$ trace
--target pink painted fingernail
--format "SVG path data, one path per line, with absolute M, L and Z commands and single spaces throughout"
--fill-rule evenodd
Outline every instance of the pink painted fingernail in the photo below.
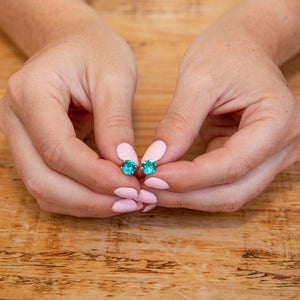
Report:
M 137 201 L 139 201 L 144 203 L 148 203 L 152 204 L 157 202 L 157 197 L 152 193 L 146 190 L 144 190 L 142 189 L 139 193 L 137 198 L 134 199 Z
M 120 187 L 120 188 L 115 189 L 113 193 L 118 196 L 122 198 L 127 198 L 132 199 L 137 197 L 138 195 L 137 191 L 133 188 L 124 187 Z
M 159 140 L 154 142 L 148 147 L 142 159 L 142 163 L 143 162 L 146 160 L 158 161 L 159 160 L 162 158 L 166 151 L 167 146 L 166 145 L 163 141 Z
M 156 207 L 156 205 L 154 204 L 148 204 L 148 206 L 147 204 L 142 212 L 148 212 Z
M 139 209 L 140 209 L 140 205 L 137 205 L 137 204 L 134 200 L 130 199 L 121 199 L 123 200 L 116 201 L 112 207 L 112 211 L 117 212 L 123 213 L 135 211 Z
M 152 177 L 145 180 L 144 184 L 148 187 L 156 189 L 168 189 L 169 187 L 168 183 L 161 179 Z
M 139 164 L 138 158 L 134 148 L 129 144 L 127 143 L 122 143 L 117 146 L 117 154 L 119 158 L 123 161 L 127 160 L 131 160 L 132 161 L 138 166 Z

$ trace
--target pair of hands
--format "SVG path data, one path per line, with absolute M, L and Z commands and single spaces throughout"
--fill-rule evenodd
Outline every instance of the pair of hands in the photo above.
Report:
M 36 198 L 39 205 L 45 211 L 77 216 L 106 217 L 118 214 L 111 209 L 119 198 L 115 190 L 124 187 L 137 192 L 134 205 L 128 211 L 144 208 L 139 192 L 146 190 L 154 194 L 160 206 L 171 207 L 183 207 L 207 211 L 234 211 L 261 192 L 272 180 L 276 174 L 297 160 L 300 155 L 300 124 L 299 104 L 287 86 L 284 78 L 273 60 L 259 43 L 241 28 L 230 28 L 226 20 L 220 20 L 196 38 L 187 51 L 182 61 L 173 100 L 165 116 L 158 126 L 154 139 L 165 142 L 166 150 L 157 162 L 158 167 L 155 173 L 146 178 L 158 178 L 162 184 L 145 184 L 145 178 L 124 175 L 120 169 L 122 161 L 117 151 L 118 145 L 125 143 L 134 146 L 134 134 L 132 126 L 131 108 L 136 86 L 137 72 L 134 58 L 127 44 L 107 26 L 91 25 L 50 43 L 27 61 L 23 68 L 10 78 L 7 92 L 0 104 L 0 126 L 10 145 L 17 169 L 30 193 Z M 188 150 L 200 132 L 207 146 L 206 153 L 189 162 L 179 160 Z M 82 141 L 94 129 L 96 142 L 100 157 Z

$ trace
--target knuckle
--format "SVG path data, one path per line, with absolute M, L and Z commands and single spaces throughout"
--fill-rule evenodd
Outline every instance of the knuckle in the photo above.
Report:
M 181 114 L 175 111 L 171 111 L 167 112 L 163 120 L 161 121 L 160 126 L 164 127 L 165 128 L 169 128 L 173 130 L 184 131 L 185 131 L 188 126 L 189 122 L 189 120 L 188 116 L 184 116 Z
M 132 124 L 126 116 L 121 114 L 113 114 L 106 116 L 102 121 L 102 122 L 106 128 L 110 129 L 119 128 L 117 129 L 121 128 L 124 130 L 133 130 Z
M 178 193 L 174 202 L 174 207 L 179 208 L 189 208 L 189 201 L 184 197 L 184 193 Z
M 17 102 L 21 97 L 22 89 L 23 91 L 22 87 L 24 83 L 25 78 L 24 74 L 20 71 L 19 71 L 15 73 L 8 79 L 8 88 L 7 90 L 9 95 L 12 100 L 12 101 Z
M 48 165 L 58 171 L 62 170 L 64 166 L 63 161 L 63 142 L 55 141 L 50 141 L 46 141 L 41 143 L 41 146 L 40 151 L 42 156 L 45 160 Z
M 242 177 L 251 169 L 249 163 L 244 159 L 235 159 L 233 163 L 228 166 L 227 174 L 226 175 L 224 179 L 224 183 L 231 183 L 236 181 Z

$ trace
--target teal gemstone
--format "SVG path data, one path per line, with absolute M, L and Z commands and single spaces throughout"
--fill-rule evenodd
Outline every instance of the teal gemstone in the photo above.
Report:
M 142 163 L 142 167 L 141 167 L 143 172 L 146 174 L 150 174 L 154 173 L 154 172 L 156 169 L 156 163 L 154 161 L 150 160 L 147 160 Z
M 124 174 L 129 175 L 133 174 L 135 172 L 136 168 L 136 166 L 134 162 L 130 160 L 126 160 L 122 162 L 121 168 Z

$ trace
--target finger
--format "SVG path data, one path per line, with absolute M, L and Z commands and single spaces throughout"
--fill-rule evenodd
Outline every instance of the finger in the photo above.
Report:
M 2 105 L 2 111 L 1 115 L 6 117 L 5 126 L 5 134 L 11 147 L 16 166 L 25 184 L 29 191 L 36 199 L 41 208 L 47 212 L 65 214 L 82 217 L 108 217 L 117 214 L 112 211 L 112 207 L 119 198 L 112 196 L 102 195 L 95 192 L 68 177 L 55 172 L 46 165 L 33 145 L 21 121 L 8 109 L 4 110 Z
M 112 212 L 106 215 L 105 215 L 97 209 L 97 207 L 93 206 L 93 203 L 87 202 L 87 205 L 82 206 L 82 202 L 77 208 L 77 205 L 71 208 L 69 204 L 61 203 L 58 205 L 52 202 L 48 202 L 43 200 L 36 199 L 40 209 L 49 213 L 54 213 L 74 216 L 79 217 L 84 217 L 103 218 L 110 217 L 122 213 L 127 213 L 137 211 L 143 209 L 143 204 L 135 201 L 131 199 L 125 199 L 117 200 L 112 207 Z M 102 201 L 107 201 L 104 197 Z
M 20 99 L 13 98 L 14 109 L 21 118 L 36 148 L 48 166 L 56 171 L 68 176 L 74 179 L 99 193 L 112 194 L 115 189 L 119 187 L 127 187 L 139 190 L 139 184 L 137 179 L 132 176 L 126 176 L 121 172 L 120 168 L 111 161 L 100 159 L 96 153 L 83 142 L 77 138 L 72 124 L 67 114 L 69 97 L 66 93 L 47 84 L 40 83 L 33 89 L 26 89 L 24 92 L 25 99 L 21 102 Z
M 119 165 L 125 160 L 131 160 L 138 166 L 139 163 L 137 155 L 135 151 L 134 134 L 132 122 L 132 103 L 135 91 L 136 83 L 135 76 L 129 74 L 125 76 L 126 72 L 121 72 L 121 74 L 118 73 L 110 75 L 101 76 L 96 83 L 92 95 L 92 102 L 94 118 L 94 123 L 95 137 L 98 149 L 102 157 L 112 161 Z
M 231 184 L 220 185 L 184 193 L 178 193 L 167 191 L 149 190 L 155 193 L 158 199 L 158 205 L 166 207 L 181 207 L 193 209 L 210 212 L 223 211 L 235 211 L 242 207 L 245 203 L 254 198 L 266 188 L 273 179 L 275 175 L 290 165 L 299 158 L 299 140 L 298 146 L 290 145 L 274 155 L 243 177 Z
M 293 136 L 289 133 L 298 131 L 291 128 L 296 127 L 297 114 L 299 114 L 299 104 L 292 105 L 293 109 L 287 114 L 280 119 L 275 116 L 282 116 L 282 109 L 284 108 L 279 105 L 275 106 L 271 101 L 268 103 L 260 103 L 253 105 L 246 109 L 241 120 L 240 129 L 228 139 L 223 146 L 198 157 L 192 162 L 183 162 L 170 163 L 159 167 L 153 177 L 162 180 L 167 183 L 171 191 L 184 192 L 195 190 L 206 187 L 221 184 L 233 182 L 237 180 L 253 169 L 293 140 Z M 152 178 L 149 187 L 154 187 Z M 272 108 L 268 107 L 269 104 Z
M 211 84 L 205 83 L 196 76 L 186 75 L 179 78 L 173 99 L 164 117 L 158 126 L 155 134 L 154 141 L 161 141 L 165 143 L 166 147 L 165 152 L 162 152 L 160 148 L 155 144 L 150 146 L 146 152 L 142 160 L 151 160 L 158 161 L 158 165 L 177 160 L 183 156 L 190 147 L 199 133 L 201 126 L 204 121 L 214 102 L 218 96 L 217 88 L 213 88 Z

